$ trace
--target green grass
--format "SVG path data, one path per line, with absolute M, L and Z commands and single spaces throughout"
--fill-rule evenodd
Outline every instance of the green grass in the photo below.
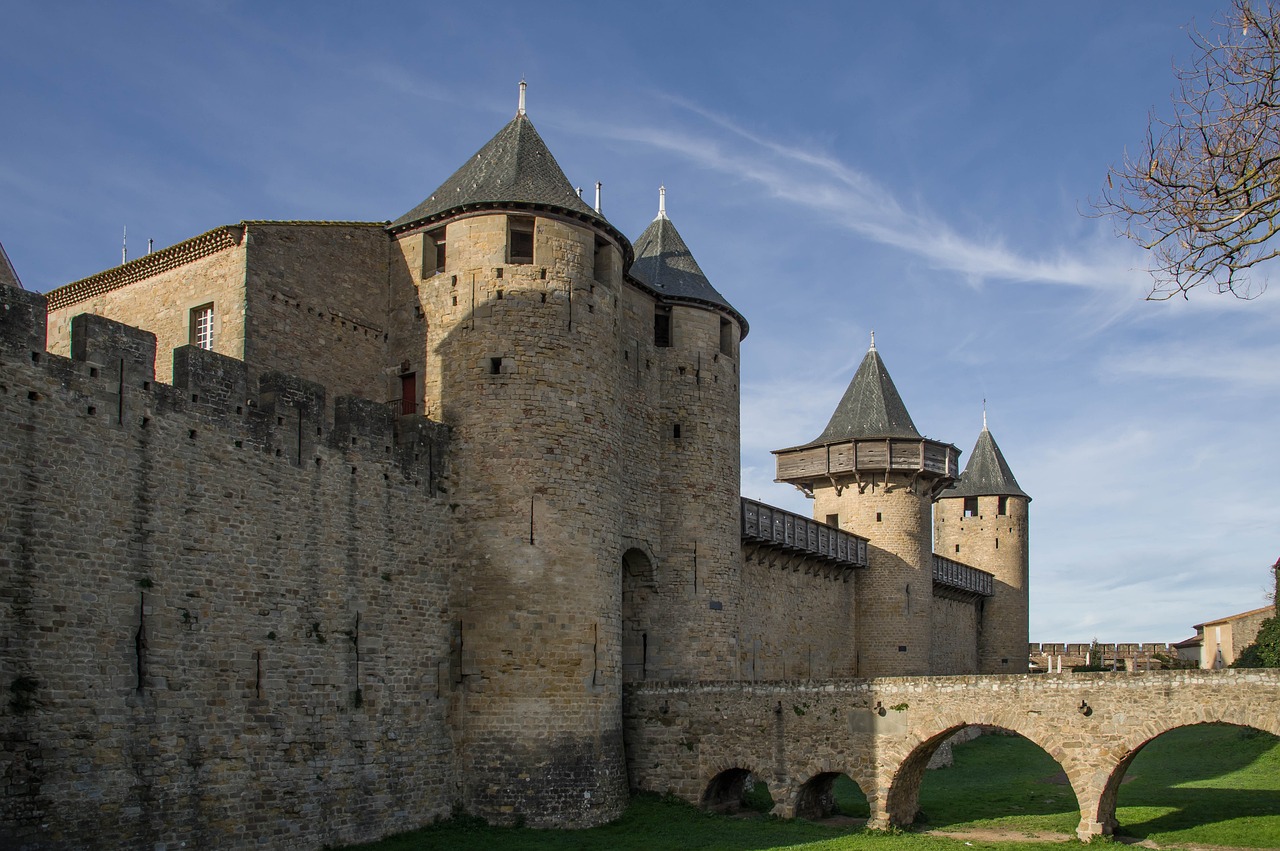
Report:
M 952 767 L 927 772 L 920 793 L 918 826 L 928 828 L 948 828 L 965 825 L 1074 835 L 1079 822 L 1079 807 L 1072 788 L 1064 782 L 1050 782 L 1061 773 L 1060 767 L 1047 753 L 1021 736 L 988 735 L 953 747 L 954 763 Z
M 1280 739 L 1254 730 L 1222 725 L 1199 725 L 1175 730 L 1153 741 L 1137 755 L 1119 792 L 1117 817 L 1124 835 L 1153 840 L 1160 845 L 1194 843 L 1257 848 L 1280 848 Z
M 1202 725 L 1170 732 L 1146 747 L 1136 758 L 1119 795 L 1121 833 L 1170 847 L 1189 843 L 1258 848 L 1280 848 L 1280 741 L 1269 735 L 1233 727 Z M 1055 843 L 967 841 L 908 833 L 866 833 L 856 828 L 752 816 L 744 818 L 705 813 L 675 799 L 638 795 L 619 821 L 590 830 L 566 831 L 487 827 L 481 820 L 464 816 L 362 848 L 366 851 L 398 851 L 508 849 L 515 851 L 614 849 L 618 851 L 682 851 L 689 849 L 835 851 L 953 851 L 992 849 L 1000 851 L 1046 851 L 1065 847 Z M 1075 797 L 1069 785 L 1051 782 L 1061 771 L 1056 761 L 1022 737 L 992 735 L 955 746 L 955 766 L 928 773 L 921 788 L 920 807 L 925 819 L 916 829 L 992 828 L 1010 832 L 1058 833 L 1073 836 L 1079 818 Z M 833 789 L 844 814 L 866 816 L 866 800 L 852 782 L 842 776 Z
M 453 851 L 593 851 L 598 848 L 613 851 L 690 851 L 700 849 L 723 851 L 750 851 L 783 848 L 799 851 L 950 851 L 984 849 L 1007 851 L 1045 851 L 1048 845 L 1031 843 L 966 843 L 962 841 L 911 834 L 879 834 L 815 824 L 800 820 L 786 821 L 763 817 L 737 818 L 703 812 L 681 801 L 649 795 L 637 796 L 620 821 L 583 831 L 536 830 L 527 828 L 490 828 L 478 819 L 463 817 L 367 846 L 357 846 L 365 851 L 425 851 L 432 848 Z

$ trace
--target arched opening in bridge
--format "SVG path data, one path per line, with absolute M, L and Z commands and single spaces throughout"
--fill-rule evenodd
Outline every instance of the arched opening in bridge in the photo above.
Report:
M 861 788 L 846 774 L 835 772 L 824 772 L 816 775 L 802 785 L 798 793 L 795 812 L 795 817 L 813 820 L 826 819 L 839 816 L 865 820 L 870 816 L 869 804 Z
M 634 547 L 627 550 L 622 556 L 622 673 L 624 682 L 639 682 L 651 677 L 650 662 L 656 649 L 650 646 L 655 632 L 651 627 L 652 614 L 654 610 L 656 587 L 653 563 L 641 549 Z
M 1165 845 L 1191 843 L 1223 846 L 1280 847 L 1280 738 L 1251 727 L 1222 724 L 1197 724 L 1172 729 L 1136 747 L 1111 775 L 1100 806 L 1100 821 L 1113 813 L 1116 832 Z
M 731 768 L 719 773 L 711 780 L 703 794 L 701 804 L 703 808 L 715 812 L 729 814 L 747 810 L 768 813 L 773 809 L 775 803 L 766 783 L 748 769 L 740 768 Z
M 916 822 L 935 828 L 981 821 L 1020 830 L 1074 836 L 1080 819 L 1076 796 L 1059 763 L 1034 742 L 1012 731 L 992 726 L 961 726 L 945 730 L 918 746 L 902 764 L 892 784 L 888 798 L 889 811 L 896 824 Z

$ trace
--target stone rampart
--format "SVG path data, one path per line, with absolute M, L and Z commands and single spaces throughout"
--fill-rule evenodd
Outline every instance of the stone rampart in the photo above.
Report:
M 176 353 L 173 385 L 153 380 L 154 336 L 97 317 L 77 318 L 72 360 L 44 352 L 31 317 L 43 315 L 43 297 L 10 289 L 0 294 L 0 654 L 0 845 L 10 848 L 314 847 L 373 839 L 447 813 L 458 794 L 449 709 L 455 657 L 447 608 L 451 552 L 445 488 L 445 429 L 420 418 L 394 418 L 385 406 L 347 397 L 328 408 L 322 388 L 276 374 L 251 393 L 244 363 L 189 347 Z

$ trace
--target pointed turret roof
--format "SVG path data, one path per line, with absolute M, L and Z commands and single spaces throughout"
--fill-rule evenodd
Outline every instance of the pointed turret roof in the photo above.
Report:
M 921 438 L 883 362 L 875 348 L 873 335 L 871 346 L 822 434 L 807 446 L 855 439 L 878 438 Z
M 1030 500 L 1029 495 L 1020 488 L 1002 453 L 984 421 L 984 425 L 963 473 L 954 488 L 943 492 L 940 496 L 944 498 L 999 495 L 1024 497 Z
M 740 324 L 742 338 L 749 332 L 747 322 L 711 284 L 696 261 L 687 245 L 665 212 L 665 188 L 660 193 L 660 206 L 658 215 L 634 243 L 635 259 L 629 274 L 661 295 L 680 300 L 690 300 L 712 305 L 726 310 L 733 314 Z
M 2 244 L 0 244 L 0 286 L 5 286 L 14 287 L 18 289 L 24 289 L 22 284 L 16 273 Z
M 521 110 L 513 119 L 433 193 L 421 203 L 391 223 L 390 230 L 398 230 L 471 208 L 518 205 L 557 210 L 590 220 L 613 232 L 606 220 L 579 197 L 526 114 Z

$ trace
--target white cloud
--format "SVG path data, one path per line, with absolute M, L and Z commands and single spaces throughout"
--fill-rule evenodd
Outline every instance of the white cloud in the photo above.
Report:
M 863 238 L 913 254 L 936 269 L 954 272 L 976 281 L 993 280 L 1046 283 L 1119 293 L 1129 302 L 1146 292 L 1149 285 L 1137 251 L 1112 238 L 1103 240 L 1100 233 L 1086 256 L 1062 247 L 1037 259 L 1007 248 L 1000 238 L 980 240 L 965 236 L 928 210 L 909 209 L 881 182 L 827 154 L 761 137 L 724 118 L 693 104 L 669 98 L 679 106 L 718 127 L 714 137 L 693 130 L 583 123 L 576 131 L 639 143 L 680 156 L 702 167 L 758 184 L 772 197 L 815 211 Z

